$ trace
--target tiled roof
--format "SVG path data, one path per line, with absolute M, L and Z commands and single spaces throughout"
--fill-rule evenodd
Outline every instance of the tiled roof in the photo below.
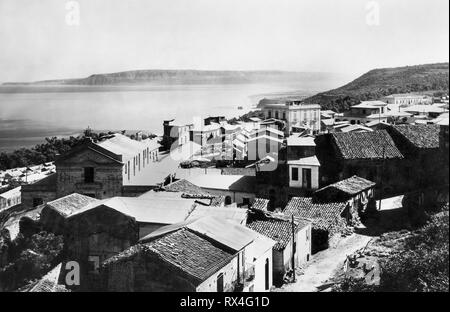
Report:
M 312 198 L 308 197 L 293 197 L 289 202 L 283 212 L 285 214 L 289 215 L 293 215 L 296 217 L 311 219 L 315 227 L 325 228 L 328 229 L 335 223 L 338 218 L 341 218 L 340 215 L 346 206 L 346 202 L 328 202 L 324 203 L 320 202 L 314 202 Z
M 98 202 L 98 200 L 94 198 L 76 193 L 71 194 L 53 201 L 47 203 L 47 207 L 48 206 L 52 208 L 64 217 L 66 217 L 86 206 L 91 203 Z
M 395 130 L 417 148 L 422 148 L 426 149 L 439 148 L 439 135 L 440 129 L 439 125 L 430 124 L 424 125 L 400 125 L 392 126 Z
M 249 217 L 247 221 L 247 227 L 277 242 L 273 249 L 279 250 L 283 250 L 292 239 L 292 224 L 289 218 L 285 215 L 279 216 L 270 213 L 266 213 L 262 214 L 257 212 L 253 212 Z M 295 232 L 304 227 L 310 224 L 310 222 L 303 220 L 299 220 L 298 217 L 295 221 Z
M 331 188 L 333 188 L 343 192 L 350 195 L 355 195 L 376 185 L 376 183 L 363 178 L 359 177 L 355 175 L 347 179 L 329 185 L 321 189 L 316 191 L 317 193 L 326 191 Z
M 223 206 L 225 203 L 225 196 L 214 196 L 211 200 L 211 201 L 210 205 L 213 206 Z
M 264 219 L 253 219 L 246 224 L 251 229 L 277 242 L 273 249 L 279 250 L 283 250 L 292 239 L 292 228 L 290 222 L 272 218 Z
M 187 229 L 183 228 L 146 244 L 149 249 L 149 251 L 157 255 L 164 261 L 180 269 L 195 280 L 199 284 L 225 265 L 231 261 L 236 253 L 230 249 L 224 248 L 194 233 Z
M 62 265 L 60 262 L 56 267 L 49 272 L 36 283 L 29 291 L 30 292 L 68 292 L 69 290 L 63 285 L 58 282 L 61 271 Z
M 396 146 L 393 140 L 385 130 L 378 130 L 380 131 L 364 132 L 358 132 L 336 133 L 331 134 L 339 153 L 339 156 L 345 159 L 366 159 L 399 158 L 403 158 L 403 156 Z
M 186 228 L 181 227 L 158 238 L 147 243 L 135 245 L 105 261 L 103 265 L 107 266 L 118 261 L 126 261 L 138 254 L 151 254 L 155 255 L 161 260 L 174 268 L 171 273 L 173 274 L 177 271 L 184 275 L 196 285 L 198 285 L 227 264 L 235 257 L 236 252 L 221 245 L 207 239 Z
M 267 210 L 270 200 L 262 198 L 255 198 L 252 204 L 251 208 L 254 209 L 260 210 L 267 211 Z
M 184 194 L 195 195 L 206 195 L 210 196 L 211 194 L 208 193 L 198 186 L 190 182 L 185 179 L 181 179 L 174 182 L 163 187 L 165 191 L 174 192 L 183 192 Z

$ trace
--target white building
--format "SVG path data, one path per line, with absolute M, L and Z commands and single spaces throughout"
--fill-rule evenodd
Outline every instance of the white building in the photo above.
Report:
M 388 104 L 394 104 L 404 106 L 402 107 L 421 104 L 432 104 L 432 97 L 426 95 L 414 94 L 395 94 L 387 96 L 386 96 L 380 99 L 382 101 Z
M 319 133 L 321 125 L 320 105 L 303 103 L 300 101 L 287 101 L 284 103 L 266 104 L 260 109 L 263 111 L 266 118 L 272 118 L 279 119 L 286 122 L 285 134 L 290 134 L 293 127 L 304 127 L 310 130 L 311 133 Z
M 10 208 L 17 205 L 21 203 L 21 188 L 20 186 L 0 194 L 0 211 Z
M 296 160 L 292 160 L 288 161 L 289 171 L 289 186 L 295 188 L 301 188 L 307 190 L 313 190 L 318 189 L 319 185 L 319 172 L 320 164 L 316 156 L 310 156 L 312 157 L 307 157 Z
M 387 111 L 386 109 L 387 103 L 380 101 L 363 101 L 359 104 L 351 106 L 349 111 L 344 112 L 343 116 L 336 117 L 335 121 L 348 121 L 352 124 L 364 124 L 376 120 L 380 121 L 387 122 L 387 115 L 385 114 Z

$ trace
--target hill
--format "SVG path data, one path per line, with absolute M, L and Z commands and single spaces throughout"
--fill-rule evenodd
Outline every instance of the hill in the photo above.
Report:
M 304 100 L 306 103 L 316 103 L 321 105 L 323 109 L 331 109 L 340 112 L 347 109 L 352 105 L 357 104 L 361 101 L 375 99 L 391 94 L 416 92 L 435 91 L 441 91 L 448 92 L 449 88 L 449 63 L 437 63 L 435 64 L 430 64 L 390 68 L 375 69 L 368 72 L 347 84 L 339 88 L 317 94 Z M 261 101 L 267 102 L 271 99 L 265 99 Z
M 4 85 L 15 85 L 19 84 L 36 85 L 79 85 L 96 86 L 119 85 L 134 85 L 154 83 L 167 84 L 204 84 L 208 83 L 212 84 L 217 83 L 245 83 L 268 82 L 290 82 L 300 80 L 317 80 L 326 79 L 333 74 L 328 73 L 310 72 L 265 71 L 224 71 L 202 70 L 135 70 L 121 72 L 101 74 L 94 74 L 85 78 L 39 81 L 28 83 L 14 82 L 4 83 Z

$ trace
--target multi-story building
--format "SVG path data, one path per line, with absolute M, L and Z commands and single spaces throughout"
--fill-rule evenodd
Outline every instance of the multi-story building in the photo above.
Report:
M 56 172 L 37 182 L 22 187 L 22 204 L 26 207 L 34 207 L 73 193 L 77 193 L 100 199 L 123 195 L 123 186 L 136 185 L 135 181 L 140 181 L 142 175 L 146 174 L 147 170 L 152 170 L 152 163 L 159 161 L 159 145 L 156 139 L 150 139 L 139 141 L 133 140 L 123 135 L 116 133 L 96 143 L 89 139 L 75 147 L 65 154 L 58 157 L 56 161 Z
M 193 127 L 193 124 L 187 124 L 175 125 L 170 123 L 174 123 L 174 119 L 170 120 L 165 120 L 163 123 L 164 134 L 163 135 L 163 146 L 165 150 L 183 145 L 190 141 L 190 131 Z
M 414 94 L 391 94 L 393 95 L 386 96 L 380 99 L 382 101 L 388 104 L 392 104 L 399 105 L 404 107 L 413 105 L 424 104 L 432 104 L 433 100 L 432 97 L 426 95 Z
M 363 101 L 359 104 L 351 106 L 349 111 L 344 112 L 343 116 L 336 117 L 336 122 L 343 121 L 348 121 L 352 124 L 364 124 L 372 121 L 377 120 L 381 122 L 386 122 L 388 118 L 386 111 L 387 103 L 380 101 Z
M 294 127 L 303 127 L 309 129 L 310 133 L 319 133 L 321 125 L 320 105 L 316 104 L 308 104 L 301 101 L 287 101 L 283 103 L 266 104 L 261 108 L 266 118 L 272 118 L 279 119 L 286 122 L 285 134 L 290 134 L 293 130 Z

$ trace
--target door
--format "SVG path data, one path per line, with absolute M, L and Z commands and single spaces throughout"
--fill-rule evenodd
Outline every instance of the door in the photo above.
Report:
M 304 188 L 310 189 L 311 187 L 311 169 L 307 168 L 303 168 L 302 171 L 302 183 Z
M 223 292 L 224 283 L 223 278 L 223 273 L 220 273 L 217 278 L 217 292 Z
M 266 259 L 265 264 L 265 290 L 269 290 L 270 283 L 269 282 L 269 272 L 270 274 L 269 265 L 269 259 Z

